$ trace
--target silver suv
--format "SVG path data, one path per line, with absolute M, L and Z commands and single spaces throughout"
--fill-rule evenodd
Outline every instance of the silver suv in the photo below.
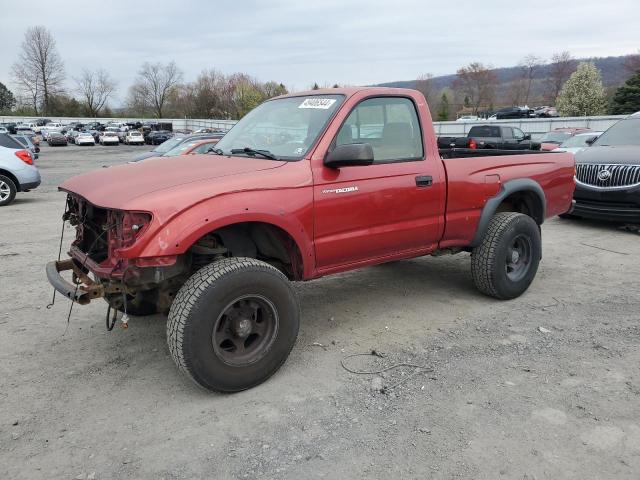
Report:
M 16 192 L 26 192 L 39 186 L 41 182 L 39 171 L 34 165 L 32 153 L 26 149 L 18 142 L 7 134 L 0 134 L 0 207 L 11 204 L 15 198 Z

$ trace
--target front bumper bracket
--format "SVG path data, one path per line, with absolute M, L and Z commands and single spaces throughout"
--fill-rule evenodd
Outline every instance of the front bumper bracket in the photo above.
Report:
M 87 304 L 92 300 L 105 296 L 105 287 L 101 284 L 93 281 L 80 267 L 73 259 L 65 259 L 67 260 L 52 261 L 47 263 L 46 268 L 46 272 L 49 283 L 53 286 L 56 291 L 75 302 L 81 304 Z M 73 280 L 75 283 L 68 282 L 60 273 L 69 270 L 73 271 Z

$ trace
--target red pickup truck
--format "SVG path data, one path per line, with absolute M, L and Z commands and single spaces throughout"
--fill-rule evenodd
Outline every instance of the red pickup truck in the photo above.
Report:
M 243 117 L 209 154 L 157 159 L 103 169 L 68 179 L 59 188 L 68 194 L 64 219 L 77 228 L 67 259 L 47 263 L 47 277 L 56 290 L 81 305 L 103 297 L 110 307 L 127 315 L 168 314 L 167 333 L 169 348 L 177 366 L 199 385 L 215 391 L 238 391 L 262 383 L 284 363 L 293 346 L 299 329 L 299 303 L 289 281 L 307 280 L 389 261 L 432 254 L 471 252 L 471 276 L 481 292 L 500 299 L 511 299 L 523 293 L 534 279 L 541 256 L 540 226 L 546 218 L 571 210 L 575 169 L 573 156 L 566 153 L 470 156 L 439 152 L 426 100 L 415 90 L 380 88 L 344 88 L 292 94 L 267 101 Z M 71 282 L 62 274 L 71 270 Z

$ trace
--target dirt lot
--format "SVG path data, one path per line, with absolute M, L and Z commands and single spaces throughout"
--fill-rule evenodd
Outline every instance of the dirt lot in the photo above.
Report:
M 544 256 L 538 276 L 527 294 L 513 301 L 501 302 L 481 296 L 472 286 L 468 255 L 403 261 L 296 285 L 303 308 L 301 333 L 290 359 L 272 379 L 255 389 L 234 395 L 207 394 L 190 383 L 174 366 L 165 343 L 165 319 L 159 316 L 132 319 L 129 329 L 104 330 L 105 302 L 74 308 L 67 326 L 68 301 L 59 298 L 52 310 L 46 308 L 52 293 L 44 274 L 44 264 L 57 256 L 64 197 L 54 186 L 70 175 L 125 161 L 146 147 L 70 147 L 45 148 L 39 161 L 44 185 L 31 193 L 19 194 L 15 205 L 0 209 L 0 479 L 106 479 L 281 478 L 586 479 L 636 479 L 640 477 L 640 288 L 640 236 L 611 226 L 583 221 L 549 220 L 543 227 Z M 379 376 L 351 374 L 340 366 L 345 355 L 375 350 L 386 356 L 348 358 L 349 368 L 372 369 L 404 362 L 431 368 L 402 367 Z

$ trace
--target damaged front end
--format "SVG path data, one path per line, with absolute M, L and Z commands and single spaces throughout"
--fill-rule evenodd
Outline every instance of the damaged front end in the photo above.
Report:
M 69 258 L 47 263 L 46 271 L 48 279 L 55 290 L 76 303 L 85 304 L 102 297 L 115 309 L 137 315 L 167 312 L 175 295 L 190 267 L 190 260 L 184 256 L 171 256 L 147 258 L 134 256 L 131 251 L 149 228 L 152 221 L 152 214 L 145 212 L 131 212 L 94 206 L 83 198 L 68 193 L 67 207 L 62 219 L 76 228 L 76 236 L 68 252 Z M 65 272 L 71 272 L 71 281 L 64 278 Z

